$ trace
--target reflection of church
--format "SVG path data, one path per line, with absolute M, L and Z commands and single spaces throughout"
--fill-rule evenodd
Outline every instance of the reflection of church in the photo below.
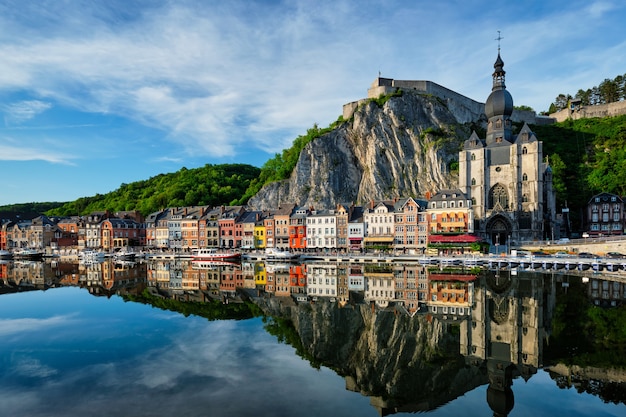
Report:
M 459 154 L 459 188 L 471 199 L 474 215 L 474 231 L 493 245 L 505 245 L 522 240 L 536 240 L 551 237 L 555 218 L 555 196 L 552 185 L 552 174 L 548 163 L 543 161 L 542 144 L 525 123 L 518 135 L 513 134 L 511 116 L 513 112 L 513 100 L 511 94 L 506 90 L 504 65 L 499 52 L 494 67 L 492 91 L 485 104 L 485 114 L 488 120 L 486 138 L 480 138 L 474 131 Z
M 533 375 L 542 364 L 543 341 L 546 333 L 544 326 L 544 309 L 550 306 L 544 306 L 544 297 L 546 293 L 543 279 L 531 274 L 520 277 L 513 271 L 487 271 L 486 275 L 480 278 L 482 282 L 475 286 L 474 303 L 470 320 L 463 323 L 461 330 L 461 353 L 466 356 L 468 364 L 479 367 L 486 367 L 489 379 L 489 385 L 487 393 L 487 401 L 496 416 L 507 415 L 513 407 L 513 393 L 511 389 L 513 378 L 519 376 L 527 380 Z

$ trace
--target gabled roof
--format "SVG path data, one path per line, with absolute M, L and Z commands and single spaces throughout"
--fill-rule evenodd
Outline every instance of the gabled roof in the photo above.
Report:
M 431 197 L 430 201 L 445 201 L 462 199 L 463 200 L 467 200 L 467 196 L 459 189 L 444 189 L 439 191 Z

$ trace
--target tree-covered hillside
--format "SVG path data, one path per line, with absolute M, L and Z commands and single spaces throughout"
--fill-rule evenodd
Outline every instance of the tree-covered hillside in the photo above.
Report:
M 121 185 L 117 190 L 103 195 L 99 194 L 92 197 L 84 197 L 51 210 L 45 214 L 52 215 L 67 215 L 86 214 L 107 209 L 113 212 L 137 210 L 144 215 L 169 207 L 204 205 L 215 206 L 226 204 L 236 203 L 249 187 L 251 181 L 259 177 L 260 169 L 250 165 L 236 164 L 212 165 L 208 164 L 201 168 L 193 169 L 183 168 L 175 173 L 161 174 L 146 180 Z
M 557 206 L 559 210 L 567 204 L 570 209 L 574 228 L 580 226 L 581 212 L 592 196 L 601 192 L 607 192 L 626 197 L 626 116 L 570 120 L 552 125 L 538 126 L 531 127 L 543 144 L 544 154 L 548 159 L 553 170 L 555 187 L 557 192 Z

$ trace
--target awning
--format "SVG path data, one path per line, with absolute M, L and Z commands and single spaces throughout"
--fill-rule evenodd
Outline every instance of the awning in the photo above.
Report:
M 460 235 L 429 235 L 429 243 L 441 244 L 450 243 L 454 244 L 455 243 L 473 243 L 483 241 L 480 237 L 475 236 L 466 234 Z
M 365 237 L 364 240 L 367 243 L 381 242 L 382 243 L 392 243 L 394 240 L 394 236 L 372 236 L 370 237 Z

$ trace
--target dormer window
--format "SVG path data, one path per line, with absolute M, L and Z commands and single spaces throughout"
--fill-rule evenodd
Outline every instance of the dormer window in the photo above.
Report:
M 528 151 L 526 147 L 523 147 L 522 150 L 522 154 L 527 154 L 528 152 Z

